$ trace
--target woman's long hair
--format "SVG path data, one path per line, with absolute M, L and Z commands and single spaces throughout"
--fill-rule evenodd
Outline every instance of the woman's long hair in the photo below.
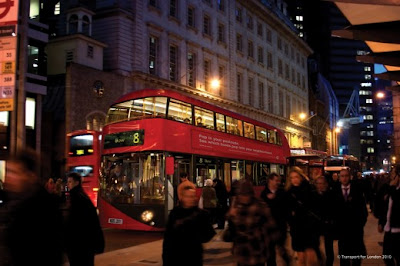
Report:
M 309 178 L 305 175 L 301 168 L 297 167 L 298 166 L 295 166 L 291 167 L 287 175 L 285 186 L 285 190 L 288 191 L 292 186 L 291 178 L 290 177 L 291 173 L 296 173 L 300 176 L 301 180 L 301 183 L 305 182 L 303 181 L 309 182 Z

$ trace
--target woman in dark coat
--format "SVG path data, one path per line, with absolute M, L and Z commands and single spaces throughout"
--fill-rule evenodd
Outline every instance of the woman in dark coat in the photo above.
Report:
M 202 243 L 210 241 L 215 234 L 215 232 L 212 226 L 209 222 L 208 212 L 197 207 L 196 191 L 190 187 L 184 187 L 184 188 L 181 194 L 181 204 L 173 209 L 169 216 L 164 236 L 162 257 L 164 266 L 184 266 L 188 265 L 199 266 L 203 266 L 203 250 Z
M 213 180 L 213 185 L 216 192 L 217 199 L 216 220 L 216 221 L 218 225 L 218 229 L 223 229 L 225 224 L 225 215 L 227 211 L 228 207 L 227 206 L 228 193 L 226 188 L 222 180 L 216 178 L 216 179 Z
M 304 175 L 301 169 L 297 167 L 294 167 L 290 169 L 285 187 L 288 194 L 289 218 L 290 233 L 292 238 L 292 249 L 297 252 L 299 265 L 317 265 L 318 263 L 317 255 L 319 248 L 319 236 L 317 226 L 319 221 L 313 215 L 312 197 L 311 199 L 311 187 L 308 181 L 308 177 Z

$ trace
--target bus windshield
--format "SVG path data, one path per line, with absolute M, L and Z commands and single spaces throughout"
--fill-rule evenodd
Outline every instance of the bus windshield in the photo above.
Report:
M 83 135 L 71 136 L 70 140 L 70 144 L 69 155 L 72 156 L 77 156 L 92 155 L 93 153 L 93 135 L 91 134 L 87 134 Z

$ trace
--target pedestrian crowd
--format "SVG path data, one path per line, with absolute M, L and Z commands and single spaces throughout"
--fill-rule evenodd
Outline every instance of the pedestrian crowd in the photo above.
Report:
M 76 173 L 71 173 L 67 175 L 68 198 L 65 198 L 63 179 L 54 180 L 50 178 L 44 185 L 40 183 L 40 179 L 37 173 L 40 166 L 34 151 L 27 150 L 7 161 L 6 168 L 6 180 L 4 184 L 5 202 L 2 206 L 2 221 L 5 227 L 5 245 L 7 249 L 7 254 L 1 254 L 3 265 L 25 266 L 30 265 L 56 266 L 64 264 L 64 253 L 71 266 L 87 266 L 94 265 L 94 255 L 104 251 L 104 239 L 95 207 L 92 202 L 82 188 L 80 175 Z
M 332 266 L 334 261 L 334 241 L 338 241 L 338 257 L 341 266 L 360 265 L 367 252 L 364 240 L 364 228 L 370 211 L 379 221 L 376 229 L 384 235 L 382 254 L 385 264 L 391 266 L 400 266 L 400 166 L 396 166 L 387 174 L 370 175 L 363 178 L 360 172 L 353 176 L 349 168 L 343 168 L 340 172 L 325 176 L 319 176 L 312 180 L 297 166 L 289 169 L 284 183 L 282 177 L 274 172 L 269 175 L 264 189 L 258 197 L 255 193 L 251 179 L 247 178 L 233 182 L 229 193 L 220 179 L 206 180 L 199 202 L 196 197 L 194 184 L 189 181 L 186 173 L 180 187 L 180 203 L 170 214 L 163 244 L 163 265 L 202 265 L 202 243 L 209 242 L 215 233 L 214 228 L 224 229 L 221 235 L 224 241 L 233 242 L 232 253 L 238 266 L 276 266 L 278 256 L 287 265 L 291 264 L 317 266 L 323 265 Z M 287 249 L 287 235 L 290 235 L 290 246 L 295 253 L 290 254 Z

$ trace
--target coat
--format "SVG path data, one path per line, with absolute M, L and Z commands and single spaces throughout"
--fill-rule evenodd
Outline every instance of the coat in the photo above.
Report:
M 32 190 L 26 198 L 12 208 L 10 214 L 10 222 L 7 229 L 7 243 L 10 253 L 12 264 L 17 266 L 34 265 L 52 266 L 61 265 L 62 261 L 62 253 L 63 249 L 62 242 L 62 216 L 58 206 L 59 201 L 55 195 L 51 195 L 42 187 L 37 186 Z M 11 200 L 9 203 L 12 204 Z
M 235 202 L 228 213 L 227 220 L 228 218 L 230 229 L 233 233 L 232 235 L 233 245 L 233 254 L 236 260 L 239 264 L 252 265 L 261 264 L 267 261 L 270 242 L 277 240 L 279 235 L 276 229 L 276 225 L 273 219 L 269 208 L 266 203 L 258 199 L 254 198 L 249 205 L 245 205 Z
M 203 199 L 203 207 L 206 209 L 212 208 L 216 208 L 217 206 L 217 199 L 215 189 L 207 186 L 202 189 L 202 195 L 201 195 Z
M 90 199 L 80 186 L 76 186 L 70 190 L 70 206 L 66 224 L 66 247 L 67 253 L 80 253 L 91 254 L 102 253 L 104 250 L 104 238 L 97 213 L 96 209 Z
M 198 207 L 188 208 L 177 206 L 170 213 L 164 235 L 162 258 L 164 266 L 184 266 L 188 265 L 199 266 L 203 265 L 203 250 L 202 243 L 210 241 L 215 234 L 215 232 L 212 226 L 209 222 L 208 212 L 200 209 Z

